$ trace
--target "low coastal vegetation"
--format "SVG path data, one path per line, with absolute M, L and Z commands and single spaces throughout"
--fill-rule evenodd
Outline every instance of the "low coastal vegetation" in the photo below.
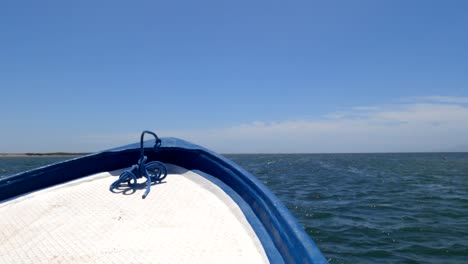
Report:
M 86 155 L 91 153 L 83 152 L 78 153 L 68 152 L 50 152 L 48 153 L 0 153 L 0 156 L 19 156 L 23 157 L 28 156 L 81 156 Z
M 50 153 L 24 153 L 24 155 L 29 156 L 80 156 L 89 154 L 91 153 L 79 153 L 61 152 L 52 152 Z

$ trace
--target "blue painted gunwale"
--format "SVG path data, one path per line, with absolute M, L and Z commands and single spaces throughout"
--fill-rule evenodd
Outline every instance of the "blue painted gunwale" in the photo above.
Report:
M 253 217 L 246 216 L 262 242 L 266 241 L 265 248 L 269 260 L 273 263 L 328 263 L 318 248 L 289 211 L 271 191 L 258 179 L 233 162 L 222 156 L 204 148 L 186 141 L 174 138 L 162 138 L 162 144 L 158 153 L 152 151 L 154 141 L 149 140 L 145 142 L 145 153 L 149 161 L 156 160 L 181 166 L 191 170 L 197 170 L 206 174 L 211 181 L 218 184 L 224 190 L 231 189 L 234 193 L 227 192 L 240 206 L 244 213 L 250 211 L 254 213 Z M 100 172 L 120 169 L 135 164 L 139 157 L 139 142 L 46 166 L 0 179 L 0 202 L 21 195 Z M 251 224 L 259 220 L 263 227 L 259 228 L 258 224 Z M 241 203 L 236 197 L 241 197 L 246 203 Z M 250 209 L 244 206 L 249 205 Z

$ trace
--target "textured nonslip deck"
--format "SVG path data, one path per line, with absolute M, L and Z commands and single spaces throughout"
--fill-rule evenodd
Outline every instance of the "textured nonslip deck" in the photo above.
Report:
M 152 186 L 151 191 L 146 199 L 140 199 L 145 188 L 129 189 L 120 189 L 125 193 L 111 193 L 109 187 L 121 171 L 100 173 L 86 178 L 26 195 L 0 204 L 0 263 L 202 263 L 264 263 L 269 261 L 259 240 L 236 203 L 216 185 L 196 173 L 173 165 L 168 165 L 169 174 L 163 183 Z

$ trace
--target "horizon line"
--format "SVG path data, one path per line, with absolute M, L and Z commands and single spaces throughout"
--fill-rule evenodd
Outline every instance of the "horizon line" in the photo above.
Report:
M 214 151 L 217 153 L 224 155 L 325 155 L 348 154 L 423 154 L 436 153 L 440 154 L 447 153 L 468 153 L 468 151 L 412 151 L 390 152 L 328 152 L 236 152 L 232 152 L 224 153 Z M 57 152 L 34 152 L 12 153 L 0 153 L 0 157 L 13 157 L 42 156 L 82 156 L 97 153 L 103 152 L 104 151 L 88 152 L 65 152 L 59 151 Z

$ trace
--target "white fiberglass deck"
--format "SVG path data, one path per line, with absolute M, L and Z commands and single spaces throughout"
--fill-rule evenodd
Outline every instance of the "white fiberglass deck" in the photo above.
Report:
M 268 261 L 260 242 L 238 206 L 233 200 L 216 185 L 195 173 L 176 166 L 168 166 L 169 174 L 162 184 L 153 185 L 147 199 L 141 199 L 145 187 L 124 193 L 111 193 L 108 188 L 121 171 L 100 173 L 86 178 L 23 196 L 0 204 L 0 263 L 202 263 L 264 263 Z

